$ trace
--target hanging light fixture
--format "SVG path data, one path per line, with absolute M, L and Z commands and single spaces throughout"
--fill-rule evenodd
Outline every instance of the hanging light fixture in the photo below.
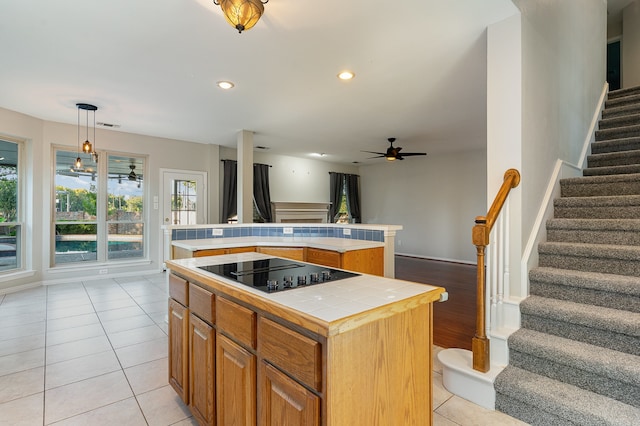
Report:
M 264 12 L 264 6 L 269 0 L 213 0 L 214 4 L 220 6 L 228 23 L 238 30 L 240 34 L 242 31 L 251 29 L 258 21 Z
M 78 156 L 76 160 L 76 168 L 81 168 L 82 164 L 80 154 L 80 130 L 81 126 L 80 121 L 80 110 L 84 110 L 86 118 L 85 122 L 86 134 L 85 140 L 82 144 L 82 152 L 86 154 L 90 154 L 93 161 L 97 163 L 98 159 L 98 155 L 95 149 L 95 112 L 98 108 L 94 105 L 83 103 L 77 103 L 76 105 L 78 109 Z M 94 143 L 92 144 L 89 140 L 89 111 L 93 111 L 93 137 Z

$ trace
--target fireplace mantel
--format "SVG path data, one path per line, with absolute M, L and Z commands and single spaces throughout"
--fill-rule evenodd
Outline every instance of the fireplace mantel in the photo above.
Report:
M 330 204 L 329 202 L 280 202 L 276 201 L 271 203 L 272 209 L 272 215 L 274 222 L 279 223 L 327 223 Z

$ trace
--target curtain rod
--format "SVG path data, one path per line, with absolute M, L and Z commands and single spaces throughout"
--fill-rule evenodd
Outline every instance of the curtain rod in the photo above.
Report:
M 252 163 L 255 165 L 264 165 L 270 167 L 270 168 L 274 166 L 266 164 L 258 163 Z M 229 161 L 237 162 L 237 160 L 221 159 L 220 161 L 222 162 Z
M 351 176 L 355 176 L 359 177 L 359 175 L 355 174 L 342 173 L 338 172 L 330 172 L 332 171 L 328 172 L 329 174 L 333 173 L 346 175 Z

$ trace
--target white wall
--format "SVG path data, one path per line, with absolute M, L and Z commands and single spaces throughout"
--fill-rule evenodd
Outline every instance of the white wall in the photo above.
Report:
M 523 199 L 522 218 L 524 241 L 531 231 L 548 182 L 557 158 L 572 164 L 578 164 L 581 150 L 605 80 L 606 54 L 606 2 L 602 0 L 564 0 L 560 2 L 536 1 L 520 1 L 522 33 L 522 195 Z
M 53 145 L 77 147 L 77 126 L 45 121 L 0 108 L 0 135 L 26 140 L 27 153 L 24 157 L 28 192 L 25 200 L 27 216 L 27 245 L 32 263 L 26 267 L 34 272 L 32 276 L 0 282 L 0 289 L 41 281 L 54 282 L 80 277 L 95 278 L 98 269 L 104 269 L 105 265 L 83 264 L 76 268 L 67 265 L 61 268 L 49 268 L 50 251 L 52 190 L 51 168 Z M 150 262 L 142 266 L 142 270 L 159 271 L 161 267 L 161 210 L 153 210 L 151 200 L 162 191 L 159 168 L 166 168 L 208 172 L 213 169 L 217 175 L 219 164 L 216 150 L 211 150 L 208 145 L 173 140 L 100 129 L 96 129 L 96 150 L 103 151 L 146 155 L 148 180 L 144 180 L 147 186 L 148 226 L 146 230 Z M 108 265 L 109 274 L 128 273 L 132 268 L 114 262 Z M 139 264 L 135 270 L 141 270 Z M 70 114 L 75 117 L 73 109 Z
M 471 241 L 471 232 L 476 216 L 486 214 L 486 152 L 482 150 L 472 150 L 462 152 L 418 157 L 392 162 L 382 161 L 378 164 L 360 167 L 363 223 L 399 224 L 404 228 L 396 234 L 395 252 L 437 259 L 471 262 L 475 263 L 475 249 Z
M 622 88 L 626 88 L 640 85 L 640 1 L 637 0 L 632 3 L 623 9 L 622 38 Z

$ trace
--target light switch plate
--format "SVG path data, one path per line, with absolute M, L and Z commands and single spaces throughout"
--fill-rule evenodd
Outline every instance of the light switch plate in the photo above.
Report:
M 351 230 L 350 228 L 347 228 L 343 229 L 343 235 L 351 235 Z

